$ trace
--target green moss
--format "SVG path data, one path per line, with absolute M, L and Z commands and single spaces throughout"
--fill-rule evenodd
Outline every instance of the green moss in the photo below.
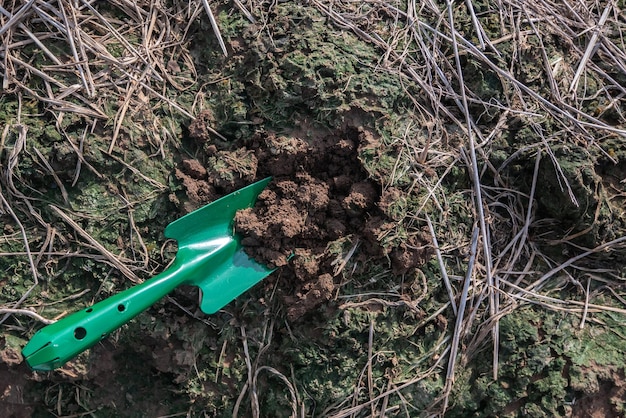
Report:
M 622 332 L 626 329 L 623 321 L 613 323 L 610 328 L 588 322 L 584 330 L 578 330 L 577 318 L 571 315 L 544 310 L 533 307 L 519 308 L 501 320 L 500 325 L 501 335 L 499 357 L 501 379 L 494 382 L 488 373 L 490 361 L 478 362 L 459 373 L 459 385 L 455 386 L 455 398 L 459 404 L 452 407 L 450 416 L 494 416 L 505 410 L 510 417 L 533 416 L 559 417 L 567 415 L 567 407 L 572 399 L 597 392 L 602 379 L 610 382 L 615 371 L 623 369 L 624 360 Z
M 312 118 L 316 122 L 324 126 L 338 126 L 342 121 L 342 113 L 354 108 L 358 108 L 372 112 L 390 112 L 398 108 L 400 101 L 410 106 L 398 78 L 367 64 L 377 59 L 378 53 L 373 47 L 361 41 L 351 33 L 330 28 L 315 9 L 291 3 L 280 3 L 274 9 L 276 23 L 270 36 L 265 32 L 254 33 L 247 28 L 238 14 L 223 15 L 225 37 L 235 37 L 244 44 L 246 53 L 228 61 L 208 50 L 198 51 L 200 55 L 205 57 L 204 62 L 216 64 L 222 70 L 215 76 L 224 81 L 215 82 L 207 98 L 207 107 L 212 110 L 217 120 L 217 128 L 229 137 L 244 138 L 250 136 L 251 120 L 263 121 L 266 126 L 280 129 L 293 128 L 294 121 Z M 269 45 L 278 45 L 268 57 Z M 411 83 L 405 82 L 405 88 L 411 88 Z

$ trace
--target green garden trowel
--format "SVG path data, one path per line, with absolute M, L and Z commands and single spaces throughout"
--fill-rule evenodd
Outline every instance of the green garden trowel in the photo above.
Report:
M 180 218 L 166 227 L 164 236 L 178 241 L 178 252 L 170 268 L 155 277 L 64 318 L 39 330 L 24 348 L 22 354 L 31 368 L 40 371 L 49 371 L 57 368 L 98 342 L 182 284 L 196 285 L 202 290 L 201 311 L 211 315 L 274 271 L 254 261 L 244 252 L 239 239 L 233 232 L 233 219 L 238 210 L 251 207 L 271 179 L 267 178 L 237 191 Z

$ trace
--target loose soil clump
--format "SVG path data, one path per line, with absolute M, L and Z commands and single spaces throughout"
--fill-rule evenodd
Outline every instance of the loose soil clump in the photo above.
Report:
M 295 320 L 331 298 L 335 289 L 333 276 L 337 274 L 334 261 L 346 254 L 330 254 L 329 243 L 346 238 L 352 243 L 360 242 L 360 249 L 353 261 L 362 261 L 387 257 L 391 262 L 393 271 L 399 275 L 427 261 L 431 251 L 426 239 L 400 248 L 383 248 L 380 243 L 381 231 L 393 229 L 393 225 L 378 206 L 380 198 L 380 185 L 369 179 L 358 158 L 360 145 L 373 141 L 371 132 L 363 129 L 350 128 L 313 141 L 278 136 L 271 133 L 256 136 L 252 147 L 258 160 L 257 179 L 273 175 L 273 180 L 261 194 L 255 207 L 239 212 L 234 223 L 236 232 L 243 237 L 242 243 L 251 256 L 270 267 L 280 267 L 282 277 L 293 278 L 297 289 L 286 297 L 288 318 Z

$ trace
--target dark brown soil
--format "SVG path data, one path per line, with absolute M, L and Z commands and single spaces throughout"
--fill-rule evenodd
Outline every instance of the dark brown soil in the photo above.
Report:
M 238 213 L 235 220 L 236 231 L 243 237 L 242 241 L 248 252 L 259 261 L 273 267 L 281 267 L 283 276 L 294 277 L 296 285 L 294 293 L 285 297 L 289 319 L 295 320 L 332 297 L 335 289 L 333 261 L 346 254 L 331 254 L 328 249 L 329 243 L 342 238 L 361 243 L 355 260 L 380 259 L 389 252 L 394 272 L 402 273 L 424 261 L 429 250 L 421 243 L 416 249 L 383 249 L 379 243 L 379 228 L 392 227 L 378 206 L 381 186 L 369 178 L 358 157 L 360 146 L 376 140 L 370 132 L 363 129 L 350 128 L 345 131 L 326 136 L 316 142 L 267 134 L 256 138 L 254 146 L 259 163 L 259 177 L 273 176 L 273 180 L 265 191 L 261 194 L 255 207 Z
M 184 204 L 184 212 L 190 212 L 199 207 L 204 203 L 214 200 L 217 196 L 214 187 L 207 181 L 207 170 L 196 160 L 184 160 L 180 169 L 176 169 L 175 174 L 176 178 L 181 181 L 186 193 L 188 200 Z
M 4 417 L 15 418 L 30 417 L 33 411 L 32 407 L 25 398 L 24 388 L 28 385 L 27 377 L 29 373 L 26 365 L 22 362 L 22 358 L 18 350 L 7 345 L 5 338 L 0 338 L 0 416 Z
M 626 388 L 624 384 L 624 373 L 620 370 L 611 370 L 593 363 L 587 372 L 592 376 L 598 376 L 597 386 L 589 388 L 578 397 L 572 407 L 572 412 L 571 417 L 576 418 L 615 418 L 623 416 L 623 406 L 626 399 Z
M 207 110 L 202 110 L 197 116 L 194 120 L 189 127 L 189 132 L 191 137 L 197 141 L 202 143 L 206 142 L 210 140 L 212 136 L 209 127 L 215 125 L 215 119 L 211 111 Z

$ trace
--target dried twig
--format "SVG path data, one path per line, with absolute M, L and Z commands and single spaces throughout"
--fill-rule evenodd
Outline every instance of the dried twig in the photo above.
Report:
M 23 315 L 28 316 L 32 318 L 45 324 L 50 324 L 55 322 L 54 320 L 50 320 L 45 318 L 33 311 L 26 309 L 0 308 L 0 314 L 17 315 Z

